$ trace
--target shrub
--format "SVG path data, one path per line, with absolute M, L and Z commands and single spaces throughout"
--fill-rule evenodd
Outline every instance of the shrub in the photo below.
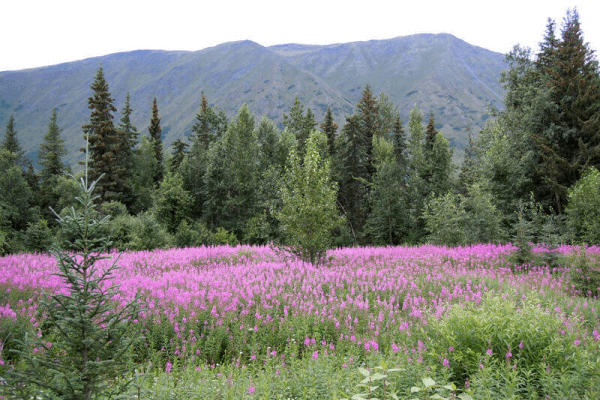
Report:
M 175 244 L 178 248 L 191 247 L 198 247 L 202 245 L 213 245 L 217 242 L 215 236 L 202 221 L 195 221 L 191 224 L 184 220 L 179 226 L 174 236 Z
M 455 379 L 461 383 L 476 373 L 483 358 L 500 362 L 518 363 L 520 372 L 531 371 L 538 372 L 540 363 L 547 363 L 557 369 L 569 367 L 572 359 L 574 338 L 567 332 L 560 334 L 564 329 L 564 324 L 560 317 L 543 310 L 538 304 L 540 300 L 532 295 L 527 301 L 519 306 L 512 300 L 494 296 L 486 297 L 479 306 L 472 303 L 465 305 L 453 305 L 446 318 L 440 320 L 432 319 L 429 326 L 432 341 L 431 345 L 434 356 L 441 357 L 449 360 L 449 366 Z

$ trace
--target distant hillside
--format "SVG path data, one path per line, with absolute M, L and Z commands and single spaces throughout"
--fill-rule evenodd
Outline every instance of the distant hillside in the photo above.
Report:
M 343 124 L 345 116 L 352 114 L 365 85 L 370 84 L 374 94 L 385 92 L 400 109 L 406 122 L 410 110 L 416 104 L 426 113 L 434 111 L 438 125 L 460 153 L 466 142 L 466 129 L 470 126 L 475 133 L 484 125 L 489 104 L 501 108 L 503 91 L 499 81 L 500 73 L 505 67 L 503 55 L 470 45 L 448 34 L 421 34 L 385 40 L 317 46 L 291 44 L 266 47 L 250 41 L 233 42 L 194 52 L 144 50 L 115 54 L 47 67 L 15 71 L 0 72 L 0 127 L 3 133 L 10 114 L 14 114 L 19 139 L 29 156 L 35 156 L 47 128 L 52 108 L 58 107 L 58 120 L 70 152 L 65 160 L 74 165 L 81 156 L 79 149 L 84 144 L 81 128 L 90 119 L 86 101 L 92 93 L 90 86 L 98 68 L 102 64 L 117 109 L 121 110 L 127 91 L 131 94 L 132 120 L 142 134 L 146 134 L 151 115 L 152 97 L 157 98 L 166 146 L 175 140 L 189 135 L 200 106 L 200 94 L 203 90 L 210 103 L 225 111 L 232 118 L 245 101 L 258 117 L 266 115 L 281 126 L 282 114 L 288 111 L 297 95 L 303 103 L 314 111 L 318 121 L 322 120 L 327 107 L 331 106 L 338 124 Z

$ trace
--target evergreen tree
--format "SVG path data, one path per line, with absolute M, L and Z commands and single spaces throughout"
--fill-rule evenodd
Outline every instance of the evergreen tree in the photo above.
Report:
M 209 227 L 215 229 L 220 226 L 238 237 L 242 237 L 244 227 L 249 219 L 256 214 L 257 200 L 256 202 L 258 171 L 258 144 L 255 129 L 255 120 L 248 107 L 245 103 L 240 109 L 236 118 L 228 127 L 227 131 L 219 141 L 210 147 L 208 157 L 206 171 L 204 175 L 204 216 Z
M 118 132 L 120 139 L 120 149 L 122 156 L 122 161 L 127 169 L 130 170 L 132 166 L 133 155 L 133 151 L 138 144 L 139 133 L 131 121 L 131 115 L 133 111 L 130 105 L 130 94 L 127 92 L 125 104 L 121 112 L 122 116 L 119 123 Z
M 408 223 L 404 192 L 405 188 L 404 181 L 403 165 L 398 164 L 393 144 L 383 137 L 375 136 L 373 146 L 376 172 L 373 179 L 368 196 L 370 211 L 366 221 L 365 231 L 375 245 L 397 245 L 401 243 L 406 235 L 406 231 Z
M 369 85 L 367 84 L 364 90 L 363 90 L 361 99 L 357 105 L 357 113 L 362 144 L 364 147 L 364 154 L 365 160 L 363 161 L 368 171 L 368 181 L 375 171 L 372 155 L 373 137 L 382 135 L 380 124 L 381 121 L 377 99 L 374 97 Z
M 218 111 L 209 105 L 205 95 L 202 93 L 201 107 L 200 111 L 196 116 L 196 122 L 192 128 L 193 133 L 190 138 L 192 141 L 191 148 L 181 166 L 181 171 L 184 181 L 184 188 L 189 191 L 194 200 L 194 204 L 192 208 L 192 218 L 197 219 L 203 217 L 204 204 L 207 198 L 207 194 L 211 189 L 206 186 L 205 177 L 209 165 L 209 159 L 210 147 L 216 145 L 228 129 L 227 119 L 223 111 Z
M 158 184 L 162 179 L 164 169 L 163 162 L 163 154 L 162 129 L 160 125 L 161 118 L 159 118 L 158 113 L 158 108 L 156 98 L 153 99 L 152 113 L 152 117 L 150 122 L 149 131 L 150 137 L 154 148 L 155 156 L 157 163 L 154 179 L 155 184 Z
M 5 137 L 0 147 L 0 148 L 4 148 L 16 155 L 16 163 L 24 170 L 27 166 L 26 158 L 24 155 L 24 151 L 20 144 L 17 136 L 17 132 L 15 127 L 14 116 L 11 114 L 8 121 L 5 132 Z
M 283 118 L 283 124 L 287 131 L 295 135 L 298 144 L 299 154 L 303 156 L 307 138 L 317 124 L 314 118 L 314 115 L 310 109 L 307 109 L 305 116 L 304 111 L 304 106 L 300 101 L 296 95 L 295 98 L 294 103 L 290 110 L 288 115 L 284 113 Z
M 320 124 L 320 128 L 326 135 L 329 148 L 330 155 L 333 155 L 334 151 L 336 133 L 339 127 L 333 120 L 332 112 L 330 107 L 328 107 L 325 117 L 324 122 Z
M 584 41 L 579 21 L 579 14 L 576 10 L 568 12 L 563 25 L 561 39 L 557 45 L 549 32 L 546 36 L 547 43 L 539 59 L 539 67 L 544 75 L 542 81 L 549 89 L 550 98 L 555 107 L 555 112 L 550 113 L 547 127 L 541 135 L 536 137 L 543 158 L 542 177 L 549 186 L 554 199 L 551 203 L 560 214 L 564 209 L 568 188 L 580 179 L 582 168 L 586 166 L 600 166 L 600 77 L 598 69 L 598 63 L 593 56 L 593 52 Z
M 366 139 L 362 134 L 358 115 L 346 117 L 346 121 L 336 142 L 335 177 L 339 185 L 338 200 L 343 212 L 344 212 L 355 243 L 363 240 L 362 233 L 369 207 L 366 203 L 367 186 L 371 179 L 368 153 L 370 147 L 365 144 Z
M 406 136 L 404 131 L 403 122 L 399 116 L 398 116 L 395 121 L 393 129 L 393 134 L 392 141 L 394 148 L 394 152 L 396 155 L 396 160 L 399 165 L 405 165 L 407 156 L 407 147 Z
M 399 117 L 400 119 L 400 113 L 397 106 L 389 99 L 389 96 L 382 92 L 377 100 L 377 105 L 379 116 L 379 120 L 378 125 L 380 134 L 389 140 L 393 140 L 394 131 L 396 122 Z
M 62 176 L 67 170 L 67 166 L 62 162 L 62 157 L 66 155 L 67 151 L 65 148 L 65 140 L 60 135 L 62 130 L 58 127 L 57 120 L 57 111 L 55 107 L 53 110 L 48 128 L 48 132 L 44 137 L 38 155 L 38 163 L 42 166 L 41 175 L 42 182 L 45 184 L 49 181 L 51 177 Z
M 409 127 L 410 137 L 408 143 L 408 150 L 409 158 L 407 172 L 407 188 L 405 201 L 408 206 L 409 236 L 406 240 L 412 243 L 418 243 L 424 236 L 424 222 L 422 218 L 422 214 L 426 200 L 427 186 L 425 179 L 428 169 L 429 164 L 425 158 L 424 145 L 423 115 L 416 105 L 409 115 Z
M 2 206 L 3 222 L 10 226 L 11 230 L 15 232 L 24 230 L 31 219 L 32 215 L 30 211 L 30 207 L 34 200 L 33 192 L 26 179 L 22 169 L 16 163 L 16 154 L 3 147 L 0 147 L 0 188 L 0 206 Z
M 426 158 L 432 152 L 436 139 L 438 133 L 435 127 L 435 117 L 433 111 L 430 111 L 428 124 L 425 129 L 425 146 Z
M 213 108 L 209 106 L 206 96 L 202 92 L 201 99 L 201 106 L 200 111 L 196 116 L 196 122 L 192 128 L 194 142 L 198 144 L 202 150 L 207 151 L 210 144 L 214 142 L 222 136 L 227 129 L 227 120 L 223 112 L 216 112 Z
M 128 349 L 138 340 L 139 331 L 135 322 L 140 310 L 140 302 L 137 297 L 116 309 L 112 300 L 119 294 L 118 286 L 114 285 L 114 272 L 118 267 L 115 262 L 102 269 L 96 264 L 110 248 L 111 242 L 102 233 L 108 217 L 100 219 L 94 205 L 93 191 L 97 182 L 88 185 L 82 178 L 80 185 L 81 195 L 78 199 L 82 207 L 80 213 L 72 209 L 70 214 L 59 219 L 65 239 L 65 247 L 55 247 L 52 251 L 57 260 L 59 271 L 58 275 L 64 282 L 69 293 L 43 294 L 39 309 L 46 317 L 46 327 L 39 338 L 35 335 L 26 335 L 20 351 L 21 367 L 7 372 L 2 388 L 4 393 L 20 398 L 84 399 L 113 398 L 124 392 L 131 381 L 123 378 L 132 368 Z
M 98 182 L 96 189 L 101 202 L 110 201 L 121 201 L 126 183 L 125 177 L 126 172 L 119 161 L 120 145 L 119 137 L 113 123 L 113 113 L 117 111 L 113 104 L 114 99 L 110 95 L 108 84 L 105 79 L 102 67 L 99 67 L 95 79 L 91 87 L 93 94 L 88 101 L 88 108 L 92 110 L 90 117 L 90 123 L 82 127 L 85 134 L 84 138 L 90 142 L 88 150 L 82 148 L 83 152 L 89 151 L 89 177 L 91 181 L 96 181 L 103 173 L 105 178 Z
M 190 144 L 184 143 L 181 139 L 177 139 L 172 145 L 173 149 L 172 157 L 169 161 L 169 171 L 173 173 L 178 172 L 186 156 L 187 150 Z

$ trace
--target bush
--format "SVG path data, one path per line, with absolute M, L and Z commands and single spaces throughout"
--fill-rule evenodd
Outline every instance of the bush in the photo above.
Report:
M 166 248 L 171 247 L 174 243 L 174 238 L 158 222 L 152 213 L 148 212 L 143 212 L 135 216 L 132 216 L 127 214 L 121 215 L 111 220 L 107 226 L 110 232 L 114 247 L 121 251 L 128 249 L 133 251 L 144 250 L 151 250 L 157 248 Z
M 198 247 L 204 245 L 213 245 L 217 242 L 215 236 L 202 221 L 195 221 L 191 224 L 184 220 L 179 226 L 174 236 L 175 244 L 178 248 L 191 247 Z
M 432 350 L 435 356 L 447 359 L 454 379 L 459 382 L 463 382 L 477 372 L 482 360 L 487 360 L 499 362 L 518 363 L 520 373 L 539 373 L 539 364 L 547 364 L 556 369 L 569 368 L 573 362 L 574 346 L 574 338 L 568 331 L 563 335 L 559 334 L 566 329 L 560 317 L 545 311 L 537 304 L 541 301 L 532 294 L 527 301 L 519 306 L 513 300 L 495 296 L 486 297 L 480 304 L 454 305 L 450 310 L 447 317 L 440 320 L 432 319 L 429 326 Z
M 580 179 L 568 192 L 568 196 L 569 202 L 566 211 L 569 218 L 568 225 L 575 240 L 581 240 L 588 244 L 596 244 L 600 243 L 600 173 L 597 169 L 592 167 L 585 172 Z
M 34 223 L 29 223 L 24 235 L 24 243 L 28 251 L 37 252 L 45 252 L 49 250 L 53 240 L 52 232 L 48 226 L 48 222 L 44 219 L 40 219 Z

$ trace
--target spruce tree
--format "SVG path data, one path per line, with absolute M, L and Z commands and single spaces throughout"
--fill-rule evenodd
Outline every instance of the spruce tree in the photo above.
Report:
M 320 124 L 320 128 L 325 134 L 327 138 L 327 141 L 329 148 L 330 155 L 333 155 L 334 151 L 335 139 L 336 132 L 339 127 L 333 120 L 332 112 L 330 107 L 328 107 L 325 117 L 324 122 Z
M 0 147 L 0 148 L 4 148 L 16 155 L 16 163 L 24 170 L 27 166 L 26 158 L 24 155 L 24 151 L 21 146 L 18 139 L 15 124 L 14 116 L 11 114 L 8 121 L 5 132 L 5 137 Z
M 539 58 L 539 67 L 543 74 L 542 81 L 548 88 L 551 101 L 555 111 L 548 114 L 548 122 L 547 127 L 542 134 L 536 137 L 543 160 L 541 171 L 543 179 L 548 185 L 553 196 L 551 204 L 560 214 L 564 209 L 567 199 L 567 189 L 580 179 L 583 166 L 600 166 L 600 79 L 598 63 L 588 45 L 584 41 L 577 11 L 568 11 L 564 21 L 560 42 L 555 44 L 550 33 L 546 35 L 547 44 Z
M 155 171 L 154 180 L 155 184 L 158 184 L 162 179 L 164 167 L 163 164 L 163 154 L 162 129 L 160 125 L 161 120 L 158 115 L 158 108 L 156 99 L 155 97 L 153 101 L 152 112 L 152 118 L 150 123 L 149 130 L 150 138 L 154 148 L 155 156 L 157 163 L 157 170 Z
M 125 177 L 126 172 L 119 161 L 119 155 L 121 143 L 113 122 L 113 113 L 117 111 L 113 103 L 108 84 L 105 79 L 102 66 L 97 71 L 95 79 L 91 87 L 93 94 L 88 101 L 88 108 L 92 110 L 90 117 L 90 123 L 82 127 L 89 144 L 88 149 L 80 149 L 84 152 L 89 151 L 89 176 L 91 181 L 96 181 L 101 175 L 105 175 L 104 179 L 98 182 L 96 189 L 101 202 L 110 201 L 121 201 L 126 184 Z
M 425 153 L 431 153 L 433 150 L 434 144 L 436 140 L 437 132 L 435 125 L 435 117 L 433 111 L 430 111 L 428 123 L 425 129 Z M 425 154 L 427 156 L 430 154 Z
M 359 115 L 353 115 L 346 118 L 346 123 L 336 141 L 335 177 L 339 185 L 338 198 L 341 207 L 346 216 L 355 244 L 363 240 L 361 233 L 365 223 L 368 209 L 366 202 L 367 185 L 370 180 L 370 173 L 368 149 L 360 128 Z
M 178 172 L 184 159 L 186 156 L 189 145 L 181 140 L 182 139 L 177 139 L 172 145 L 173 149 L 172 156 L 169 162 L 169 170 L 172 174 Z
M 119 287 L 113 283 L 117 259 L 106 268 L 101 268 L 95 263 L 102 259 L 111 246 L 111 242 L 104 234 L 108 217 L 100 219 L 94 204 L 97 180 L 88 186 L 87 177 L 79 182 L 81 211 L 76 211 L 72 208 L 70 214 L 59 218 L 65 240 L 63 247 L 55 246 L 52 251 L 58 262 L 58 275 L 63 281 L 68 293 L 43 294 L 38 311 L 45 314 L 47 330 L 39 337 L 33 334 L 26 334 L 22 349 L 17 352 L 21 360 L 20 367 L 8 371 L 0 389 L 12 398 L 34 398 L 76 400 L 89 400 L 99 398 L 112 398 L 124 392 L 131 380 L 122 378 L 133 369 L 129 349 L 139 339 L 139 331 L 135 322 L 140 310 L 140 299 L 136 296 L 132 301 L 117 307 L 112 299 L 119 294 Z
M 284 113 L 283 118 L 283 124 L 287 131 L 295 136 L 298 144 L 300 158 L 302 159 L 308 137 L 317 124 L 314 118 L 314 115 L 310 109 L 307 109 L 306 114 L 304 114 L 304 106 L 299 100 L 298 96 L 295 96 L 294 105 L 290 108 L 289 115 Z
M 122 160 L 128 169 L 130 169 L 134 150 L 138 144 L 139 140 L 139 133 L 131 121 L 131 115 L 133 111 L 130 105 L 130 94 L 127 92 L 125 104 L 121 112 L 122 116 L 118 127 L 118 131 L 120 143 L 120 149 L 123 159 Z
M 201 104 L 200 111 L 196 116 L 196 122 L 192 128 L 193 133 L 192 138 L 194 143 L 198 143 L 199 147 L 205 152 L 207 151 L 211 143 L 212 143 L 222 136 L 227 129 L 227 120 L 223 112 L 216 112 L 213 108 L 209 106 L 206 96 L 202 92 L 201 99 Z
M 67 166 L 63 163 L 62 158 L 64 156 L 68 153 L 65 147 L 65 140 L 60 136 L 62 130 L 58 127 L 57 118 L 57 109 L 54 107 L 48 128 L 48 132 L 44 137 L 38 155 L 38 163 L 42 166 L 41 177 L 43 184 L 47 184 L 50 180 L 51 177 L 55 177 L 63 175 L 67 171 Z
M 406 135 L 404 131 L 403 122 L 399 116 L 395 120 L 393 131 L 392 143 L 394 147 L 394 152 L 396 156 L 397 163 L 403 165 L 406 163 L 406 154 L 407 148 Z

